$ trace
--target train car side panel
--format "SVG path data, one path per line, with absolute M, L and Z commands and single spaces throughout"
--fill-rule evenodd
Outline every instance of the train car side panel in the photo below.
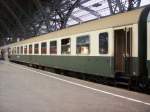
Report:
M 57 68 L 67 70 L 78 72 L 84 73 L 91 74 L 99 75 L 107 77 L 114 77 L 113 72 L 113 57 L 108 57 L 90 56 L 52 56 L 30 55 L 13 55 L 15 56 L 11 56 L 11 60 L 16 60 L 14 61 L 22 62 L 31 63 L 36 65 L 52 67 L 53 68 Z M 28 60 L 31 59 L 33 60 Z

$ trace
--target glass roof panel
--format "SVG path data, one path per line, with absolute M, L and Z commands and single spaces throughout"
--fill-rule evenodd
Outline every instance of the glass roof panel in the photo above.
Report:
M 76 21 L 75 19 L 70 17 L 68 21 L 67 25 L 72 25 L 80 23 L 94 19 L 99 18 L 105 16 L 111 15 L 110 14 L 110 12 L 107 0 L 87 0 L 87 2 L 85 2 L 82 4 L 80 5 L 89 9 L 89 10 L 84 9 L 80 7 L 74 9 L 73 13 L 72 14 L 73 17 L 78 18 Z M 141 6 L 143 6 L 149 4 L 150 4 L 150 0 L 141 0 Z M 126 2 L 126 0 L 122 0 L 122 2 Z M 81 2 L 83 1 L 85 0 L 81 0 Z M 100 17 L 96 16 L 99 15 Z M 80 22 L 78 21 L 81 20 Z
M 107 2 L 106 0 L 91 0 L 87 2 L 83 4 L 83 5 L 87 7 L 95 4 L 98 3 L 102 4 L 103 3 L 106 1 Z

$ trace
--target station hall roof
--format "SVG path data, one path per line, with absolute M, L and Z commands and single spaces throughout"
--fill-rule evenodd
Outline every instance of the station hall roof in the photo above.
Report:
M 40 35 L 45 34 L 49 32 L 58 30 L 70 26 L 77 24 L 80 24 L 90 20 L 96 19 L 100 19 L 104 17 L 112 14 L 114 10 L 111 10 L 111 8 L 110 3 L 114 9 L 119 12 L 119 8 L 118 8 L 116 0 L 5 0 L 0 0 L 0 38 L 5 38 L 4 41 L 4 45 L 5 44 L 9 43 L 14 42 L 19 38 L 23 39 Z M 140 2 L 140 6 L 150 4 L 150 0 L 131 0 L 132 1 L 134 1 L 135 8 Z M 121 2 L 122 7 L 121 5 L 120 11 L 124 6 L 124 9 L 129 6 L 128 3 L 130 0 L 124 0 L 117 0 Z M 0 39 L 0 43 L 1 45 L 1 41 L 4 39 Z M 13 41 L 14 37 L 16 39 Z

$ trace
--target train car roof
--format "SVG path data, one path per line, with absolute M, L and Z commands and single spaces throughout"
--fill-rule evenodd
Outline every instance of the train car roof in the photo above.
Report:
M 70 27 L 60 30 L 43 35 L 35 37 L 22 41 L 21 41 L 13 44 L 11 45 L 16 46 L 20 44 L 25 44 L 35 42 L 41 41 L 49 39 L 59 38 L 60 37 L 64 37 L 76 34 L 92 31 L 104 29 L 116 27 L 127 25 L 134 24 L 138 23 L 139 21 L 140 16 L 145 7 L 143 7 L 132 11 L 124 12 L 126 13 L 121 13 L 114 15 L 102 18 L 97 20 L 91 21 Z

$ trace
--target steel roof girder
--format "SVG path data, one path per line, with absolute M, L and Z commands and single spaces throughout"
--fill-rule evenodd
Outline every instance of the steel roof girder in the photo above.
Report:
M 79 8 L 83 10 L 85 10 L 89 12 L 91 12 L 89 13 L 97 17 L 98 18 L 102 16 L 97 12 L 89 8 L 82 5 L 81 4 Z
M 17 22 L 19 26 L 22 30 L 24 34 L 26 33 L 25 29 L 23 25 L 17 16 L 7 4 L 4 0 L 2 0 L 0 1 L 8 11 L 16 21 Z

